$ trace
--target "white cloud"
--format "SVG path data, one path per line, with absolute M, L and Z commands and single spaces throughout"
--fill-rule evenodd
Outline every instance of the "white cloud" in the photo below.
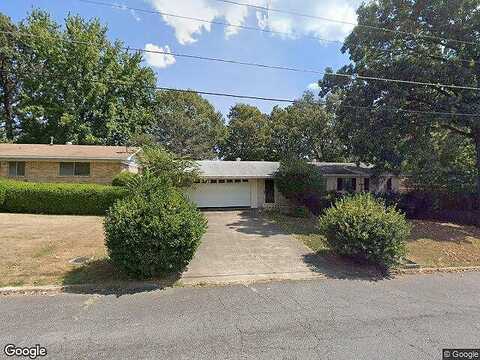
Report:
M 159 68 L 163 69 L 176 63 L 176 60 L 174 56 L 170 54 L 172 52 L 167 44 L 163 48 L 153 44 L 149 43 L 145 45 L 145 50 L 150 51 L 155 51 L 164 52 L 168 54 L 145 52 L 145 60 L 150 66 Z
M 141 20 L 141 19 L 135 10 L 131 9 L 130 12 L 130 13 L 134 19 L 138 22 L 142 21 Z
M 158 11 L 212 21 L 221 21 L 236 25 L 257 27 L 283 33 L 282 37 L 288 37 L 295 38 L 307 35 L 333 40 L 343 40 L 349 34 L 353 27 L 352 25 L 296 16 L 275 12 L 267 12 L 262 10 L 218 2 L 213 0 L 184 0 L 180 1 L 164 0 L 146 0 Z M 363 0 L 337 0 L 333 1 L 303 0 L 298 0 L 294 2 L 290 0 L 242 0 L 242 2 L 254 5 L 297 12 L 356 24 L 356 10 Z M 212 25 L 208 23 L 161 15 L 164 21 L 173 28 L 178 42 L 183 45 L 196 42 L 202 33 L 211 31 Z M 234 27 L 225 27 L 225 35 L 228 39 L 242 30 Z
M 314 92 L 318 92 L 320 89 L 318 82 L 314 82 L 310 84 L 307 87 L 307 89 Z

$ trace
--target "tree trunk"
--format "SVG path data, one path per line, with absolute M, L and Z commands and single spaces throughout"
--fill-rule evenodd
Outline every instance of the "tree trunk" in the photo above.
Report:
M 476 168 L 477 172 L 476 179 L 476 202 L 477 210 L 479 210 L 480 208 L 480 128 L 478 128 L 473 130 L 473 135 L 475 144 L 476 152 Z
M 8 72 L 7 67 L 4 60 L 2 60 L 0 68 L 1 76 L 1 81 L 0 85 L 3 89 L 3 101 L 5 120 L 5 126 L 6 136 L 8 140 L 13 140 L 13 127 L 12 100 L 12 96 L 13 92 L 11 88 L 12 84 L 8 77 Z
M 7 83 L 4 89 L 4 97 L 3 101 L 5 117 L 5 125 L 6 135 L 7 139 L 12 140 L 14 136 L 13 131 L 13 118 L 12 114 L 11 97 L 11 92 L 9 87 L 8 80 L 7 79 Z

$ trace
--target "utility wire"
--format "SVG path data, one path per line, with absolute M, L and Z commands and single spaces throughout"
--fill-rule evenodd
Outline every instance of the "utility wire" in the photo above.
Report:
M 157 14 L 168 17 L 179 18 L 185 20 L 194 21 L 227 27 L 229 27 L 274 34 L 290 37 L 294 35 L 300 36 L 299 34 L 294 34 L 287 32 L 278 31 L 257 27 L 242 25 L 237 25 L 220 21 L 214 21 L 193 17 L 186 16 L 159 11 L 133 7 L 131 7 L 124 5 L 94 0 L 75 0 L 84 3 L 109 7 L 121 10 L 130 10 L 152 14 Z M 329 43 L 336 43 L 334 44 L 345 45 L 344 41 L 328 39 L 316 36 L 305 34 L 301 37 Z M 480 61 L 469 59 L 456 58 L 455 60 L 469 64 L 474 63 L 480 64 Z M 374 50 L 381 53 L 393 53 L 393 51 L 391 50 L 375 47 L 373 47 Z M 430 58 L 444 62 L 449 60 L 439 56 L 430 55 Z
M 247 95 L 231 93 L 206 91 L 190 89 L 183 89 L 161 86 L 146 86 L 145 88 L 155 90 L 184 93 L 191 93 L 210 96 L 224 97 L 242 99 L 265 101 L 281 103 L 297 103 L 298 99 L 275 98 L 269 97 Z M 401 108 L 384 106 L 378 107 L 374 107 L 339 104 L 340 107 L 362 110 L 398 112 L 416 114 L 440 116 L 447 116 L 454 117 L 452 116 L 469 117 L 480 117 L 480 114 L 456 112 L 430 111 L 426 111 L 406 109 Z M 90 79 L 91 82 L 106 85 L 130 85 L 132 84 L 124 81 L 113 80 L 105 81 Z M 0 70 L 0 74 L 4 71 Z M 32 67 L 32 72 L 35 71 Z
M 257 31 L 291 37 L 293 33 L 279 31 L 250 26 L 232 24 L 227 22 L 208 20 L 200 18 L 187 16 L 176 14 L 160 11 L 134 7 L 127 6 L 119 4 L 93 0 L 76 0 L 76 1 L 84 3 L 109 7 L 118 9 L 123 10 L 133 10 L 139 12 L 153 14 L 157 14 L 168 17 L 177 18 L 185 20 L 195 21 L 209 24 L 222 26 L 235 28 L 247 30 Z M 327 39 L 315 36 L 307 35 L 303 36 L 303 37 L 319 41 L 334 43 L 343 44 L 343 42 L 339 40 L 335 40 Z
M 400 30 L 391 29 L 372 25 L 359 24 L 352 22 L 341 20 L 307 14 L 302 13 L 298 12 L 255 5 L 229 0 L 215 0 L 215 1 L 229 4 L 234 5 L 247 7 L 252 8 L 259 10 L 286 14 L 301 17 L 312 19 L 337 23 L 346 25 L 350 25 L 374 30 L 378 30 L 393 33 L 412 36 L 445 41 L 450 42 L 454 42 L 462 44 L 473 45 L 478 46 L 480 43 L 471 41 L 460 40 L 451 38 L 447 38 L 439 36 L 421 34 Z
M 276 65 L 271 65 L 227 59 L 202 56 L 185 54 L 170 52 L 159 50 L 150 50 L 131 47 L 121 46 L 121 48 L 127 51 L 135 51 L 140 52 L 175 56 L 200 60 L 219 62 L 252 67 L 306 73 L 312 73 L 323 76 L 328 76 L 346 78 L 353 80 L 382 81 L 382 82 L 423 86 L 458 89 L 465 90 L 480 91 L 479 87 L 450 84 L 427 82 L 386 78 L 371 76 L 357 75 L 353 75 L 338 73 L 333 73 L 315 70 Z M 61 41 L 81 44 L 89 46 L 96 46 L 100 44 L 96 43 L 69 39 L 58 39 Z M 22 36 L 39 37 L 40 35 L 15 31 L 0 31 L 0 33 L 9 34 L 18 34 Z

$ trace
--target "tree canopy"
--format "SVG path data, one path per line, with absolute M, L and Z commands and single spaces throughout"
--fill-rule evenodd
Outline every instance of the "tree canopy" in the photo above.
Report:
M 180 156 L 186 156 L 198 160 L 215 158 L 218 154 L 218 144 L 223 140 L 225 133 L 225 127 L 222 115 L 205 99 L 196 93 L 188 92 L 179 92 L 159 91 L 156 95 L 153 110 L 153 120 L 147 131 L 148 134 L 152 135 L 154 140 L 168 150 L 175 153 Z
M 269 160 L 269 154 L 267 147 L 269 136 L 267 116 L 254 106 L 243 104 L 238 104 L 232 107 L 228 116 L 229 120 L 227 127 L 227 133 L 225 141 L 221 144 L 220 155 L 226 160 L 234 160 L 237 158 L 244 160 Z
M 414 152 L 418 151 L 432 134 L 442 129 L 464 137 L 471 146 L 476 146 L 476 164 L 477 190 L 480 195 L 480 121 L 478 117 L 461 115 L 459 113 L 478 114 L 480 107 L 480 91 L 445 87 L 440 85 L 430 86 L 396 83 L 363 79 L 359 76 L 367 76 L 442 84 L 455 84 L 464 86 L 479 87 L 480 66 L 478 61 L 480 53 L 480 9 L 476 0 L 456 1 L 441 0 L 421 1 L 380 0 L 362 5 L 358 11 L 358 25 L 347 38 L 342 50 L 349 53 L 351 63 L 337 71 L 341 74 L 351 75 L 351 78 L 326 75 L 320 82 L 322 96 L 330 96 L 340 125 L 339 132 L 351 155 L 386 169 L 400 171 Z M 373 27 L 397 30 L 401 32 L 377 30 Z M 444 115 L 440 112 L 455 113 L 459 115 Z M 418 112 L 409 112 L 404 110 L 413 110 Z
M 65 26 L 61 27 L 45 12 L 34 10 L 18 27 L 19 33 L 29 33 L 29 37 L 18 35 L 14 47 L 16 54 L 15 64 L 20 63 L 15 75 L 18 79 L 18 101 L 15 105 L 15 118 L 18 125 L 18 138 L 19 142 L 47 143 L 52 135 L 56 142 L 63 143 L 69 141 L 79 144 L 123 144 L 151 120 L 149 111 L 154 92 L 155 76 L 150 68 L 142 66 L 142 55 L 137 53 L 131 54 L 123 49 L 120 42 L 111 43 L 106 36 L 107 28 L 96 19 L 88 21 L 78 16 L 69 15 L 65 21 Z M 2 81 L 2 93 L 5 94 L 9 87 Z M 2 29 L 9 26 L 2 21 Z M 8 125 L 8 116 L 4 116 Z

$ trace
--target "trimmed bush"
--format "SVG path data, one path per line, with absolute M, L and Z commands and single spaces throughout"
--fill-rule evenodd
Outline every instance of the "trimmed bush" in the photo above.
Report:
M 1 181 L 0 188 L 4 188 L 4 197 L 3 204 L 0 208 L 4 211 L 9 212 L 50 214 L 81 215 L 101 215 L 105 214 L 107 209 L 111 206 L 118 200 L 126 196 L 127 192 L 125 189 L 116 187 L 92 184 L 43 183 L 36 183 L 12 181 Z M 0 190 L 0 200 L 1 196 L 2 190 Z
M 6 190 L 4 185 L 0 182 L 0 210 L 4 209 L 3 208 L 3 205 L 5 200 Z
M 123 171 L 114 177 L 112 181 L 112 186 L 124 187 L 130 184 L 134 179 L 138 177 L 138 174 L 132 173 L 127 171 Z
M 192 258 L 206 229 L 206 219 L 193 203 L 187 201 L 179 191 L 166 185 L 162 191 L 156 190 L 148 194 L 137 192 L 130 197 L 119 201 L 109 210 L 104 222 L 106 237 L 106 245 L 110 258 L 114 264 L 135 278 L 149 278 L 157 275 L 179 271 L 185 267 Z
M 319 220 L 319 229 L 325 235 L 330 246 L 338 254 L 370 262 L 388 268 L 397 265 L 406 254 L 406 247 L 405 243 L 410 233 L 410 227 L 403 213 L 399 212 L 394 206 L 386 206 L 385 203 L 369 194 L 359 194 L 348 196 L 336 202 L 334 206 L 326 210 Z

